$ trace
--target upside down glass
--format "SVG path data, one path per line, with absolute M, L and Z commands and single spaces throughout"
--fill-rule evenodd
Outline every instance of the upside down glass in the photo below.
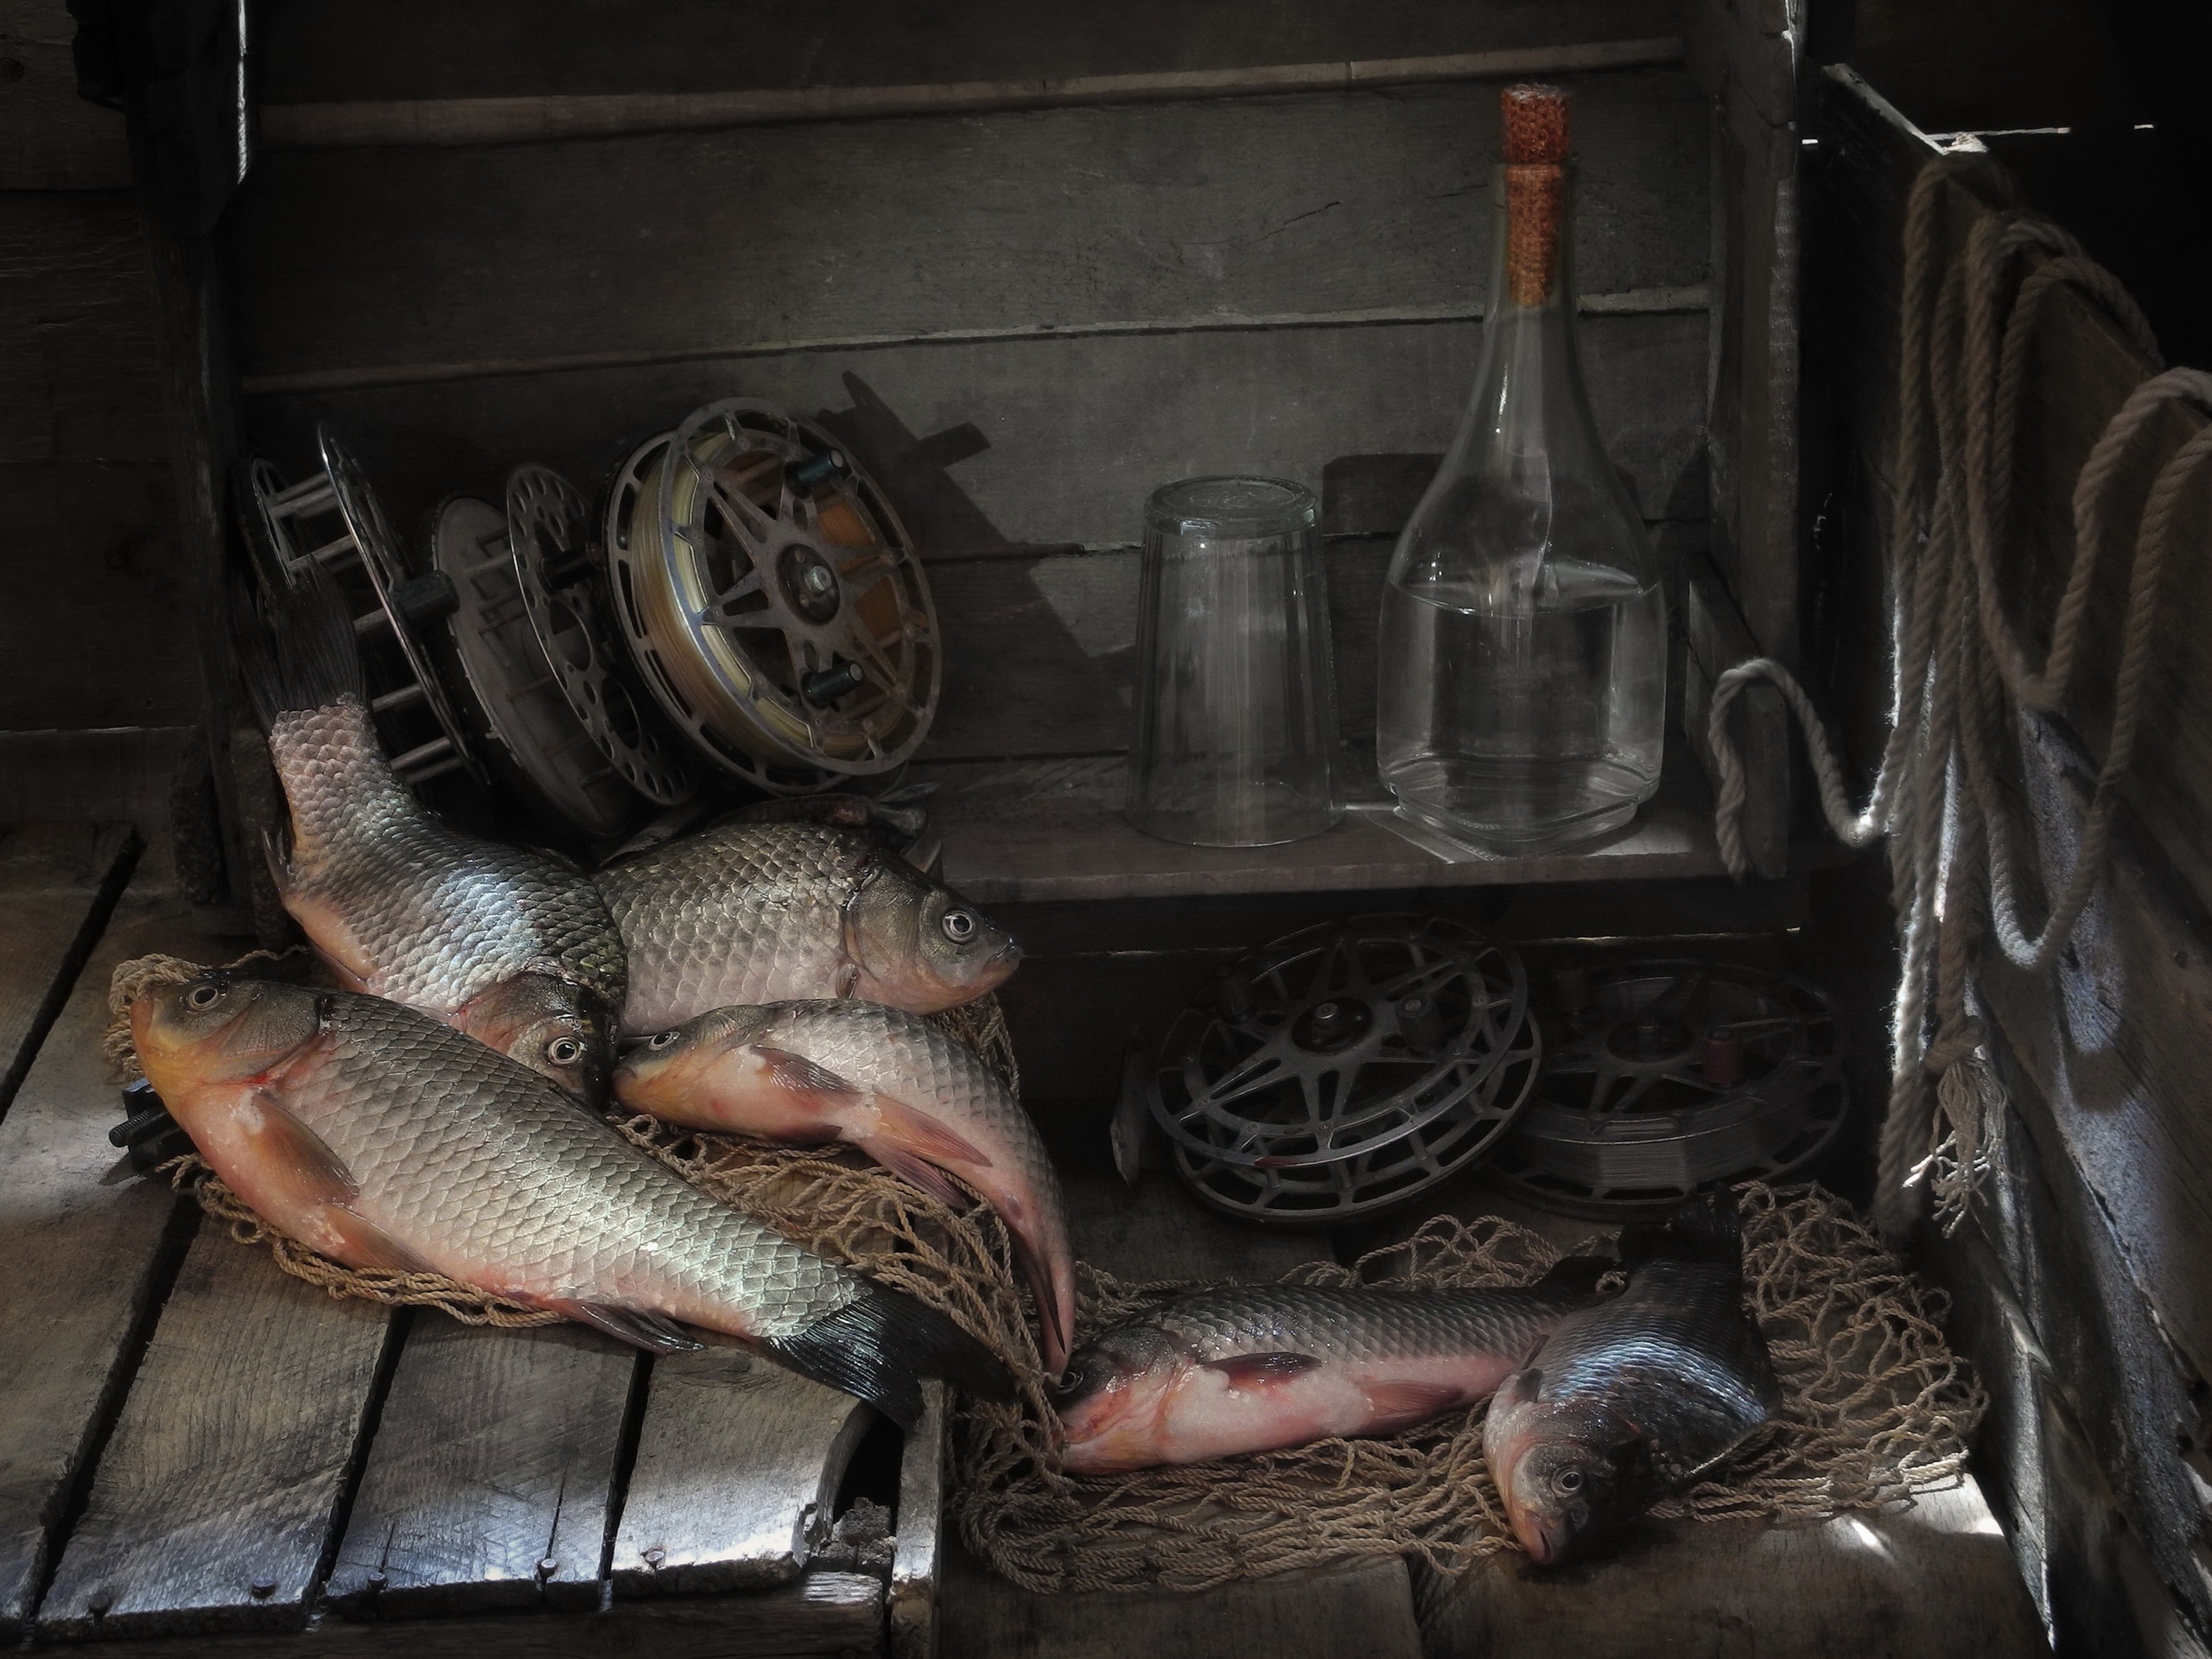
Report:
M 1209 477 L 1163 486 L 1147 499 L 1141 570 L 1130 782 L 1126 816 L 1137 828 L 1167 840 L 1214 846 L 1260 846 L 1292 841 L 1324 831 L 1341 816 L 1332 772 L 1337 734 L 1326 597 L 1313 493 L 1295 483 L 1267 478 Z

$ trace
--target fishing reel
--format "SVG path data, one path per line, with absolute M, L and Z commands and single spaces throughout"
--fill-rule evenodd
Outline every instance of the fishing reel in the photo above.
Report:
M 410 575 L 381 502 L 356 460 L 326 425 L 316 429 L 321 467 L 294 484 L 272 464 L 257 456 L 242 464 L 238 477 L 238 508 L 247 547 L 266 587 L 280 588 L 308 561 L 321 565 L 335 578 L 353 613 L 370 712 L 395 774 L 413 789 L 453 772 L 465 772 L 480 784 L 489 782 L 481 761 L 469 745 L 454 704 L 437 675 L 426 636 L 434 626 L 453 615 L 460 602 L 452 580 L 442 570 Z
M 1670 1211 L 1701 1186 L 1748 1179 L 1774 1182 L 1803 1169 L 1833 1141 L 1849 1105 L 1842 1065 L 1846 1038 L 1841 1009 L 1827 992 L 1802 979 L 1720 963 L 1651 960 L 1602 969 L 1570 966 L 1555 976 L 1554 1007 L 1545 1014 L 1547 1058 L 1535 1100 L 1496 1153 L 1492 1172 L 1535 1205 L 1577 1216 L 1612 1221 Z
M 615 620 L 662 713 L 720 770 L 772 794 L 801 793 L 896 771 L 915 753 L 934 718 L 942 687 L 942 652 L 933 602 L 913 543 L 884 494 L 820 426 L 762 401 L 728 398 L 696 410 L 677 429 L 639 445 L 618 472 L 607 498 L 604 530 Z
M 1223 981 L 1213 1004 L 1186 1009 L 1169 1032 L 1148 1076 L 1146 1098 L 1180 1176 L 1208 1206 L 1242 1219 L 1269 1224 L 1325 1227 L 1402 1207 L 1490 1153 L 1524 1106 L 1537 1074 L 1541 1046 L 1521 960 L 1512 950 L 1450 921 L 1408 916 L 1375 916 L 1307 929 L 1279 940 L 1238 963 Z

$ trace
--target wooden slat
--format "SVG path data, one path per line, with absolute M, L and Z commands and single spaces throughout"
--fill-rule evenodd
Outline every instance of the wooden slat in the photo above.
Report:
M 637 1451 L 613 1548 L 611 1573 L 618 1596 L 764 1589 L 791 1582 L 803 1572 L 815 1535 L 826 1533 L 839 1481 L 874 1413 L 854 1398 L 732 1347 L 715 1346 L 702 1352 L 654 1359 Z
M 131 1348 L 138 1321 L 170 1270 L 159 1249 L 177 1202 L 163 1186 L 130 1179 L 104 1180 L 119 1160 L 105 1135 L 119 1117 L 118 1094 L 99 1054 L 110 973 L 117 963 L 155 950 L 218 961 L 237 955 L 236 944 L 195 936 L 169 907 L 127 893 L 71 993 L 0 1127 L 0 1256 L 9 1266 L 0 1276 L 0 1639 L 14 1641 L 29 1615 L 61 1521 L 112 1408 L 120 1360 Z
M 0 89 L 0 191 L 117 190 L 129 188 L 130 173 L 122 116 L 92 105 L 78 96 L 71 44 L 76 25 L 63 0 L 5 0 L 0 6 L 0 56 L 8 60 L 8 79 Z
M 118 821 L 135 824 L 147 842 L 158 849 L 167 826 L 171 782 L 188 741 L 196 739 L 196 729 L 188 725 L 80 730 L 0 731 L 0 823 Z
M 889 1645 L 893 1659 L 937 1659 L 939 1646 L 937 1606 L 944 1554 L 942 1510 L 945 1492 L 949 1428 L 946 1385 L 930 1378 L 923 1382 L 925 1409 L 921 1421 L 907 1437 L 900 1465 L 894 1551 L 889 1583 Z
M 295 1628 L 304 1624 L 316 1574 L 351 1478 L 392 1316 L 373 1303 L 336 1300 L 280 1270 L 266 1249 L 245 1248 L 213 1225 L 195 1236 L 127 1396 L 38 1617 L 41 1632 L 61 1638 Z
M 387 1614 L 442 1613 L 535 1605 L 595 1608 L 624 1417 L 639 1363 L 634 1351 L 577 1326 L 505 1331 L 463 1325 L 430 1310 L 412 1320 L 327 1586 L 328 1597 Z
M 1469 314 L 1487 277 L 1497 86 L 1472 84 L 1406 91 L 797 126 L 466 149 L 345 149 L 268 156 L 240 200 L 233 245 L 248 390 L 291 390 L 555 365 L 586 351 L 597 364 L 876 341 L 1336 314 Z M 1576 142 L 1584 161 L 1577 280 L 1592 295 L 1700 283 L 1707 264 L 1704 105 L 1681 73 L 1655 69 L 1577 79 Z M 639 241 L 634 226 L 658 224 L 683 232 Z M 623 302 L 609 306 L 604 283 L 619 271 Z
M 1517 1554 L 1495 1557 L 1455 1584 L 1432 1581 L 1423 1586 L 1421 1625 L 1429 1655 L 1491 1654 L 1501 1659 L 1568 1653 L 1587 1659 L 1689 1651 L 1714 1659 L 1843 1659 L 1876 1652 L 1898 1659 L 1957 1659 L 1963 1655 L 2020 1659 L 2047 1650 L 2043 1630 L 1997 1522 L 1970 1478 L 1961 1487 L 1925 1495 L 1904 1510 L 1846 1516 L 1815 1527 L 1770 1526 L 1763 1522 L 1645 1522 L 1616 1553 L 1586 1564 L 1535 1573 Z
M 41 1040 L 66 1003 L 79 970 L 92 950 L 137 857 L 136 836 L 128 824 L 48 823 L 0 828 L 0 925 L 9 943 L 6 956 L 0 959 L 0 1114 L 4 1112 L 31 1065 Z
M 501 0 L 458 8 L 429 0 L 389 0 L 372 22 L 341 0 L 304 0 L 272 13 L 257 45 L 261 97 L 274 103 L 879 86 L 897 84 L 1047 79 L 1071 76 L 1234 69 L 1252 66 L 1536 48 L 1675 35 L 1681 23 L 1671 0 L 1550 0 L 1541 7 L 1486 0 L 1440 8 L 1416 0 L 1388 0 L 1352 9 L 1326 1 L 1230 0 L 1198 10 L 1156 0 L 1113 9 L 1031 0 L 973 0 L 954 10 L 924 14 L 893 0 L 771 0 L 735 11 L 715 0 L 664 0 L 649 30 L 618 11 Z
M 74 1644 L 67 1650 L 86 1659 L 480 1659 L 505 1651 L 536 1659 L 869 1659 L 883 1651 L 885 1590 L 880 1579 L 848 1573 L 817 1573 L 785 1588 L 753 1595 L 617 1603 L 594 1613 L 508 1613 L 489 1617 L 324 1622 L 317 1629 L 288 1635 L 232 1637 L 215 1646 L 203 1638 L 154 1638 Z

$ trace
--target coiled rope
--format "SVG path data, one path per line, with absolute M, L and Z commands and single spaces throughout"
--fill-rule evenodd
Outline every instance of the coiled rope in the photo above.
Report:
M 2024 835 L 1999 787 L 1997 758 L 2024 710 L 2057 711 L 2075 678 L 2093 583 L 2113 531 L 2113 488 L 2151 417 L 2171 402 L 2212 412 L 2212 374 L 2175 368 L 2145 379 L 2112 418 L 2082 469 L 2072 498 L 2075 544 L 2040 666 L 2005 612 L 2000 579 L 2020 566 L 1999 559 L 2013 532 L 2013 486 L 2030 343 L 2048 297 L 2067 287 L 2100 305 L 2147 361 L 2161 361 L 2150 327 L 2127 290 L 2056 224 L 2017 207 L 2011 181 L 1981 156 L 1943 156 L 1922 168 L 1908 200 L 1901 307 L 1896 496 L 1885 550 L 1893 653 L 1891 728 L 1867 806 L 1853 810 L 1826 728 L 1806 691 L 1781 664 L 1762 657 L 1728 669 L 1716 682 L 1707 733 L 1720 777 L 1715 832 L 1726 866 L 1740 879 L 1751 870 L 1741 825 L 1746 784 L 1727 719 L 1738 692 L 1756 679 L 1776 685 L 1802 727 L 1825 818 L 1840 840 L 1857 848 L 1887 836 L 1903 965 L 1893 1012 L 1891 1092 L 1880 1139 L 1875 1218 L 1887 1237 L 1902 1241 L 1916 1225 L 1924 1177 L 1948 1228 L 1955 1226 L 2000 1120 L 2005 1097 L 1986 1055 L 1967 988 L 1991 936 L 2009 963 L 2038 972 L 2056 958 L 2105 873 L 2120 788 L 2134 760 L 2160 588 L 2180 507 L 2212 454 L 2212 426 L 2198 432 L 2165 463 L 2146 499 L 2136 537 L 2113 696 L 2111 736 L 2073 862 L 2039 931 L 2022 923 L 2015 849 Z M 1987 209 L 1937 282 L 1937 234 L 1946 183 L 1963 184 Z

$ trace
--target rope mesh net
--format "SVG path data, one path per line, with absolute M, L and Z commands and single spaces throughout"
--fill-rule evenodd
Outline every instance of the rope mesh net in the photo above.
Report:
M 1410 1554 L 1451 1575 L 1513 1545 L 1482 1452 L 1483 1407 L 1462 1409 L 1387 1440 L 1329 1440 L 1294 1450 L 1109 1478 L 1071 1478 L 1058 1469 L 1047 1387 L 1007 1230 L 986 1204 L 956 1211 L 848 1149 L 791 1147 L 684 1130 L 639 1116 L 611 1119 L 625 1137 L 697 1185 L 812 1248 L 935 1306 L 996 1351 L 1016 1375 L 1015 1403 L 964 1402 L 954 1417 L 950 1514 L 969 1548 L 1016 1585 L 1045 1592 L 1161 1586 L 1191 1591 L 1362 1555 Z M 1916 1280 L 1845 1203 L 1817 1187 L 1741 1189 L 1748 1296 L 1784 1389 L 1783 1414 L 1726 1466 L 1656 1511 L 1697 1518 L 1809 1522 L 1897 1503 L 1956 1478 L 1986 1401 L 1969 1367 L 1943 1341 L 1948 1298 Z M 268 1247 L 282 1269 L 336 1296 L 437 1308 L 466 1323 L 514 1327 L 559 1320 L 438 1274 L 346 1268 L 270 1229 L 195 1156 L 163 1167 L 242 1243 Z M 1492 1217 L 1469 1223 L 1440 1216 L 1405 1241 L 1347 1266 L 1310 1264 L 1284 1282 L 1440 1288 L 1530 1283 L 1564 1254 L 1531 1230 Z M 1086 1264 L 1080 1267 L 1079 1342 L 1197 1284 L 1125 1282 Z M 121 1074 L 134 1075 L 126 1010 L 140 988 L 202 971 L 175 957 L 125 963 L 114 974 L 105 1050 Z M 1005 1071 L 1014 1063 L 1002 1016 L 988 999 L 943 1022 Z

